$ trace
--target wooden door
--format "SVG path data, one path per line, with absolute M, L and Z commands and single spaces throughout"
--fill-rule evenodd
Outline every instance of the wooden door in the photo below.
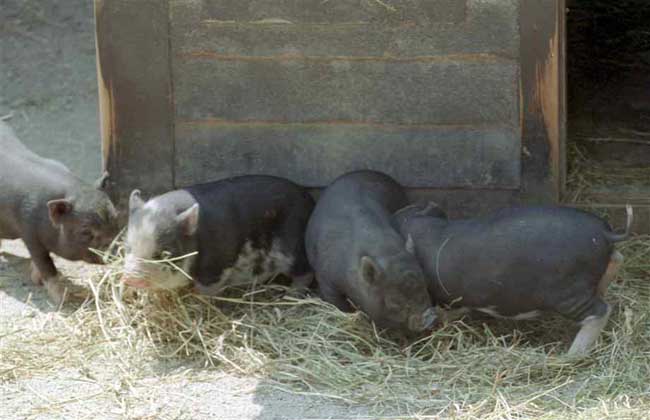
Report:
M 554 0 L 182 0 L 156 1 L 96 0 L 98 55 L 105 164 L 112 175 L 118 197 L 136 185 L 153 192 L 240 174 L 261 173 L 283 176 L 310 187 L 322 187 L 347 170 L 366 168 L 387 172 L 413 191 L 458 198 L 488 206 L 520 200 L 548 201 L 556 198 L 560 183 L 560 142 L 563 126 L 561 63 L 563 7 Z

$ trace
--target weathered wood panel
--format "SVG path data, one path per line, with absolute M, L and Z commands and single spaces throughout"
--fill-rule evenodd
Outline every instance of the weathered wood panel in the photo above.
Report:
M 122 198 L 136 185 L 153 193 L 177 186 L 244 173 L 274 173 L 317 188 L 349 169 L 370 168 L 386 171 L 413 189 L 413 195 L 436 197 L 455 209 L 477 212 L 516 201 L 545 202 L 556 199 L 562 174 L 563 106 L 563 0 L 388 0 L 376 1 L 268 0 L 97 0 L 98 59 L 105 165 L 112 173 L 116 192 Z
M 202 2 L 203 18 L 242 22 L 263 21 L 279 21 L 295 23 L 325 24 L 346 22 L 355 23 L 375 23 L 402 22 L 406 20 L 426 23 L 435 22 L 455 22 L 462 21 L 465 16 L 465 2 L 456 0 L 393 0 L 371 1 L 347 0 L 330 1 L 316 0 L 207 0 Z
M 141 188 L 151 193 L 161 192 L 173 188 L 173 108 L 171 102 L 171 85 L 168 36 L 168 5 L 166 1 L 156 0 L 95 0 L 95 11 L 97 42 L 97 58 L 103 157 L 103 167 L 110 173 L 112 197 L 120 207 L 124 208 L 129 191 L 133 188 Z
M 507 189 L 452 189 L 408 188 L 407 193 L 411 202 L 423 202 L 432 201 L 444 209 L 450 219 L 473 218 L 489 214 L 497 209 L 519 204 L 519 194 L 517 190 Z M 323 190 L 319 188 L 313 188 L 309 190 L 312 196 L 317 200 Z
M 519 132 L 508 127 L 479 129 L 456 127 L 409 127 L 355 124 L 257 124 L 214 122 L 182 123 L 176 126 L 176 178 L 179 186 L 237 175 L 253 173 L 283 176 L 311 187 L 323 187 L 344 172 L 357 169 L 374 169 L 386 172 L 408 187 L 438 188 L 449 187 L 517 188 L 519 184 Z
M 451 219 L 467 218 L 473 218 L 488 214 L 496 209 L 518 204 L 518 191 L 514 190 L 484 189 L 477 188 L 473 189 L 412 189 L 407 192 L 412 201 L 433 201 L 446 211 L 448 215 Z
M 508 60 L 480 60 L 474 61 L 446 59 L 403 61 L 336 59 L 311 60 L 297 59 L 251 59 L 221 57 L 178 62 L 174 70 L 175 80 L 176 115 L 181 120 L 219 119 L 245 121 L 252 120 L 292 122 L 327 121 L 354 121 L 399 124 L 508 124 L 514 127 L 519 123 L 518 100 L 518 67 L 516 62 Z
M 227 2 L 210 0 L 171 0 L 172 41 L 174 55 L 186 56 L 215 54 L 228 55 L 273 56 L 280 55 L 398 57 L 433 56 L 456 54 L 487 54 L 516 58 L 519 54 L 518 0 L 485 1 L 479 0 L 430 0 L 414 3 L 417 11 L 411 13 L 415 18 L 393 13 L 398 18 L 379 24 L 363 17 L 340 16 L 338 21 L 325 13 L 323 18 L 294 17 L 295 13 L 311 14 L 307 8 L 296 7 L 297 11 L 291 10 L 261 13 L 239 7 L 240 1 Z M 349 7 L 352 3 L 358 8 L 373 4 L 373 8 L 382 5 L 378 2 L 325 2 L 314 0 L 317 8 Z M 266 9 L 278 7 L 278 1 L 260 0 Z M 231 12 L 215 13 L 215 8 L 225 9 L 226 2 Z M 461 20 L 461 6 L 465 18 Z M 286 7 L 290 2 L 279 2 Z
M 258 0 L 170 0 L 171 41 L 176 110 L 176 177 L 179 185 L 245 173 L 272 173 L 312 187 L 322 187 L 345 171 L 366 168 L 386 171 L 408 186 L 423 188 L 493 188 L 516 189 L 520 184 L 519 40 L 517 0 L 488 1 L 478 0 L 396 0 L 387 2 Z
M 625 205 L 629 203 L 619 204 L 613 204 L 609 201 L 603 201 L 602 203 L 586 204 L 575 204 L 569 203 L 568 206 L 579 208 L 596 214 L 606 218 L 614 230 L 621 231 L 626 226 L 627 216 Z M 650 234 L 650 206 L 642 202 L 637 203 L 633 203 L 633 222 L 631 227 L 631 231 L 636 234 Z

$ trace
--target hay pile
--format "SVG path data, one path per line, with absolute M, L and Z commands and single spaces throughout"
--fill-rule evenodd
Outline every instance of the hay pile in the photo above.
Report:
M 650 180 L 650 165 L 631 167 L 622 165 L 614 166 L 607 162 L 603 162 L 592 155 L 584 145 L 576 141 L 568 143 L 567 154 L 568 167 L 566 185 L 566 193 L 562 201 L 570 203 L 584 203 L 589 204 L 593 201 L 590 196 L 591 192 L 610 188 L 643 191 L 647 190 Z
M 151 376 L 160 360 L 187 367 L 181 372 L 186 381 L 199 380 L 202 372 L 208 369 L 262 377 L 272 386 L 292 392 L 322 396 L 353 404 L 369 405 L 377 412 L 403 413 L 402 418 L 441 414 L 463 418 L 635 418 L 645 417 L 650 406 L 650 237 L 642 237 L 624 244 L 621 250 L 627 259 L 618 281 L 610 287 L 608 300 L 614 304 L 613 314 L 599 347 L 591 357 L 580 362 L 563 356 L 576 329 L 564 320 L 553 318 L 519 323 L 491 320 L 458 321 L 438 329 L 431 336 L 407 339 L 379 332 L 361 314 L 344 314 L 317 299 L 298 299 L 277 286 L 232 293 L 228 298 L 211 298 L 171 292 L 150 293 L 123 289 L 118 281 L 120 257 L 101 274 L 87 281 L 93 295 L 82 304 L 68 305 L 62 311 L 28 325 L 17 325 L 0 340 L 0 385 L 73 367 L 103 386 L 107 395 L 147 398 L 133 391 L 144 377 Z M 92 371 L 89 365 L 111 365 L 110 372 Z

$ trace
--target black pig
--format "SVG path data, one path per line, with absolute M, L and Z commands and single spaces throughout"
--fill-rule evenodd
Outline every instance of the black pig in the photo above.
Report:
M 192 284 L 197 292 L 216 296 L 229 286 L 263 281 L 278 273 L 286 274 L 302 287 L 308 285 L 313 277 L 305 255 L 304 242 L 305 227 L 315 204 L 306 190 L 287 180 L 277 177 L 252 175 L 236 177 L 177 190 L 143 201 L 138 190 L 131 192 L 124 282 L 133 287 L 170 289 Z M 196 252 L 197 254 L 178 262 L 179 270 L 165 264 L 158 264 L 150 261 L 183 256 Z
M 0 123 L 0 239 L 23 239 L 32 259 L 32 280 L 38 284 L 44 284 L 52 301 L 60 303 L 64 291 L 50 253 L 72 260 L 81 260 L 91 263 L 100 263 L 101 259 L 88 248 L 103 249 L 107 247 L 118 232 L 117 213 L 111 201 L 102 189 L 107 178 L 107 173 L 94 185 L 88 185 L 74 175 L 60 162 L 38 156 L 22 144 L 8 125 Z
M 349 300 L 367 314 L 380 327 L 421 331 L 430 327 L 435 319 L 423 272 L 414 256 L 407 251 L 407 242 L 398 231 L 392 215 L 397 210 L 409 204 L 401 186 L 386 174 L 370 171 L 358 171 L 345 174 L 337 179 L 322 193 L 307 227 L 306 240 L 308 258 L 314 270 L 322 298 L 344 311 L 352 311 Z
M 429 280 L 429 291 L 435 303 L 477 310 L 498 317 L 525 319 L 536 316 L 543 312 L 556 312 L 579 323 L 582 327 L 569 350 L 570 354 L 585 354 L 594 343 L 608 319 L 611 307 L 601 298 L 623 256 L 614 250 L 613 243 L 627 239 L 632 221 L 632 211 L 629 205 L 626 231 L 622 234 L 613 233 L 606 222 L 592 214 L 571 208 L 555 207 L 532 207 L 506 208 L 486 217 L 464 220 L 448 221 L 444 218 L 414 213 L 400 218 L 401 232 L 413 237 L 416 254 Z

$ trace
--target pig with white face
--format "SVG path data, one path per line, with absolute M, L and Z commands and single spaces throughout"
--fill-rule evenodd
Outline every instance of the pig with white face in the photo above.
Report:
M 589 351 L 608 319 L 610 307 L 603 299 L 604 292 L 622 261 L 622 255 L 614 250 L 613 243 L 627 239 L 632 221 L 632 209 L 628 206 L 627 228 L 624 234 L 613 233 L 607 223 L 594 215 L 576 209 L 557 207 L 532 207 L 506 208 L 482 218 L 452 221 L 428 214 L 406 213 L 398 217 L 402 233 L 413 237 L 416 254 L 428 279 L 429 293 L 437 304 L 450 307 L 460 314 L 463 309 L 480 311 L 496 317 L 528 319 L 545 312 L 558 313 L 582 325 L 568 352 L 572 355 L 584 355 Z
M 287 180 L 278 177 L 250 175 L 231 178 L 216 182 L 197 185 L 169 192 L 145 202 L 137 189 L 130 196 L 126 256 L 123 281 L 132 287 L 172 289 L 192 285 L 199 294 L 218 295 L 227 287 L 265 281 L 277 274 L 287 275 L 301 285 L 310 283 L 312 276 L 305 253 L 304 242 L 305 227 L 314 206 L 313 200 L 306 190 Z M 186 256 L 170 264 L 156 262 Z
M 394 212 L 408 204 L 406 195 L 401 186 L 387 175 L 372 171 L 356 171 L 344 175 L 335 180 L 322 194 L 307 227 L 306 240 L 308 259 L 314 269 L 322 298 L 344 311 L 354 310 L 351 303 L 363 311 L 380 327 L 417 332 L 430 328 L 436 319 L 427 290 L 424 275 L 414 255 L 408 252 L 408 241 L 399 232 L 392 216 Z
M 119 230 L 116 209 L 103 189 L 107 180 L 107 173 L 94 185 L 88 185 L 74 175 L 60 162 L 38 156 L 23 145 L 8 125 L 0 121 L 0 212 L 0 239 L 23 239 L 32 259 L 32 280 L 38 284 L 44 284 L 52 301 L 58 304 L 63 297 L 63 285 L 58 279 L 59 275 L 50 255 L 52 253 L 70 260 L 82 260 L 89 263 L 101 263 L 101 259 L 89 249 L 103 250 L 109 245 Z

